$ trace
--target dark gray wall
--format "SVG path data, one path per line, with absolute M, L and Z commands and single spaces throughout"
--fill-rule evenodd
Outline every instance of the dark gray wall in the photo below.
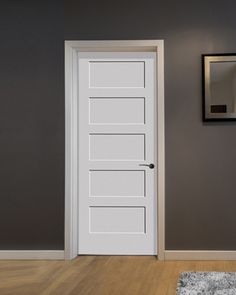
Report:
M 1 1 L 0 18 L 0 187 L 0 230 L 1 236 L 0 249 L 63 249 L 64 228 L 64 96 L 63 39 L 165 39 L 166 161 L 166 241 L 167 249 L 216 249 L 225 250 L 236 249 L 236 237 L 235 233 L 236 217 L 235 210 L 236 202 L 234 166 L 236 168 L 236 123 L 201 123 L 201 53 L 236 52 L 235 17 L 236 2 L 232 0 L 223 1 L 203 0 L 196 1 L 186 0 L 175 1 L 167 0 L 126 1 L 94 0 L 65 0 L 63 9 L 63 1 Z
M 63 249 L 64 245 L 63 237 L 64 233 L 64 75 L 63 56 L 64 52 L 63 31 L 63 1 L 10 1 L 1 1 L 0 12 L 0 148 L 0 249 Z
M 66 0 L 65 5 L 65 39 L 165 39 L 165 68 L 166 162 L 166 249 L 236 249 L 236 236 L 235 232 L 236 220 L 235 210 L 236 206 L 236 174 L 234 169 L 236 165 L 236 123 L 221 123 L 203 124 L 201 110 L 201 54 L 217 52 L 236 52 L 236 19 L 235 14 L 236 4 L 235 0 L 220 1 L 212 0 L 182 0 L 178 1 L 168 0 L 148 0 L 144 1 L 128 0 L 111 1 L 109 0 L 91 1 Z

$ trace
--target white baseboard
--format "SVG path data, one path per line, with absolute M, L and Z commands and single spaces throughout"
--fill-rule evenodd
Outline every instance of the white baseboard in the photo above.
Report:
M 64 260 L 64 250 L 8 250 L 0 250 L 0 260 Z
M 236 251 L 186 251 L 178 251 L 166 250 L 165 253 L 165 260 L 236 260 Z
M 170 250 L 165 250 L 164 256 L 165 260 L 236 260 L 236 251 L 202 251 L 176 250 L 178 251 Z M 0 260 L 65 260 L 65 255 L 63 250 L 0 250 Z

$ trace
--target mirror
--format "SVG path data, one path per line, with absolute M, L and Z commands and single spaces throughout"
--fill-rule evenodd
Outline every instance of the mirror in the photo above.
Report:
M 213 120 L 236 120 L 236 54 L 222 54 L 220 55 L 203 55 L 203 117 L 204 121 Z

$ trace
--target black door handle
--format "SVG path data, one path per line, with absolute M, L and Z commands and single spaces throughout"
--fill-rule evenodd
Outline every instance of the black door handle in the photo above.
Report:
M 139 166 L 146 166 L 150 168 L 150 169 L 154 169 L 155 165 L 152 163 L 150 164 L 139 164 Z

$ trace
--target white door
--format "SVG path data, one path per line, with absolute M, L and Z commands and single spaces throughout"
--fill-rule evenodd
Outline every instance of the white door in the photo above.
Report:
M 109 254 L 150 255 L 157 254 L 157 206 L 155 182 L 156 174 L 156 168 L 145 166 L 156 162 L 155 149 L 155 140 L 156 104 L 155 100 L 156 92 L 156 53 L 150 52 L 81 52 L 78 59 L 78 92 L 79 132 L 78 136 L 79 158 L 79 197 L 78 206 L 79 210 L 78 249 L 78 254 Z

